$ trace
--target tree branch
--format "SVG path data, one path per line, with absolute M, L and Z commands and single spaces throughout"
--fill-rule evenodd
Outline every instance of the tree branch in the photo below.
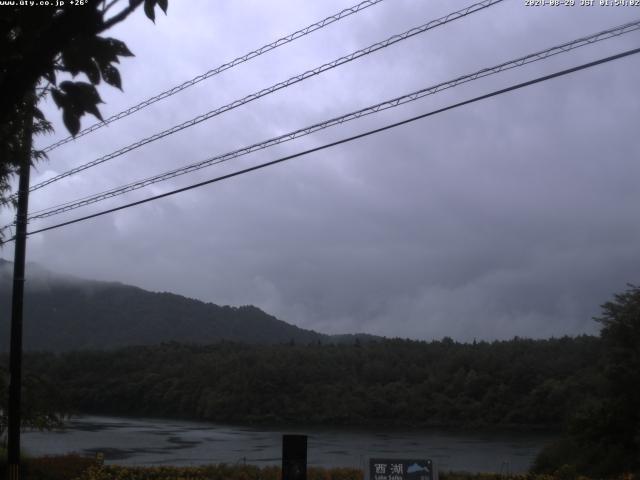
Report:
M 106 5 L 106 0 L 103 0 L 103 4 L 104 6 L 102 12 L 103 15 L 113 6 L 121 0 L 113 0 L 107 4 Z
M 142 4 L 144 0 L 134 0 L 129 6 L 125 8 L 119 13 L 115 15 L 108 20 L 104 22 L 102 28 L 98 32 L 98 34 L 110 28 L 114 25 L 122 21 L 128 17 L 138 6 Z M 119 0 L 114 0 L 111 5 L 117 2 Z

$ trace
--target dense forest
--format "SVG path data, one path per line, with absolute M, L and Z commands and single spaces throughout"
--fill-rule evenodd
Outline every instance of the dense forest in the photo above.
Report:
M 577 403 L 597 389 L 601 381 L 595 366 L 600 355 L 600 341 L 595 336 L 545 340 L 515 340 L 486 343 L 461 344 L 448 339 L 429 343 L 404 340 L 388 340 L 346 345 L 320 344 L 246 345 L 226 342 L 206 346 L 171 343 L 158 346 L 129 347 L 115 351 L 28 355 L 25 360 L 26 367 L 57 387 L 69 409 L 77 412 L 196 418 L 219 422 L 328 423 L 340 425 L 374 425 L 488 427 L 529 427 L 558 429 Z

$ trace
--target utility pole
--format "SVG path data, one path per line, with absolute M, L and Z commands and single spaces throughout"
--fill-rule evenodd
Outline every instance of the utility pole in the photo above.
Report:
M 20 152 L 18 200 L 17 204 L 12 303 L 9 371 L 10 375 L 8 414 L 8 480 L 20 480 L 20 436 L 21 414 L 22 364 L 23 303 L 24 288 L 28 205 L 33 126 L 33 114 L 36 98 L 35 93 L 31 92 L 27 97 L 24 106 L 24 122 L 22 148 Z

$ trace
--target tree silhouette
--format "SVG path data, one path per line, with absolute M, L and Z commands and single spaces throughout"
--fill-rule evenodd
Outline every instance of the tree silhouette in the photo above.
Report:
M 124 20 L 142 4 L 148 19 L 155 20 L 155 6 L 160 7 L 166 14 L 168 0 L 80 0 L 71 6 L 69 1 L 59 6 L 3 6 L 0 18 L 0 100 L 0 201 L 7 203 L 3 197 L 10 188 L 9 181 L 17 171 L 24 146 L 24 130 L 30 122 L 28 117 L 33 110 L 34 125 L 31 131 L 35 134 L 51 130 L 51 126 L 39 109 L 32 110 L 34 104 L 50 93 L 57 106 L 61 109 L 64 124 L 73 136 L 80 130 L 80 118 L 87 113 L 102 119 L 98 106 L 102 101 L 96 87 L 103 79 L 106 84 L 122 89 L 122 81 L 116 65 L 121 57 L 133 55 L 122 40 L 100 36 L 105 31 Z M 44 153 L 33 151 L 31 161 L 43 158 Z M 84 74 L 89 82 L 73 80 L 80 74 Z
M 145 13 L 151 20 L 155 20 L 155 7 L 159 6 L 166 13 L 168 0 L 78 0 L 73 2 L 57 2 L 53 5 L 3 5 L 0 24 L 0 205 L 8 203 L 3 197 L 10 188 L 10 178 L 20 171 L 22 193 L 28 186 L 29 162 L 43 158 L 45 154 L 32 149 L 32 135 L 51 130 L 51 126 L 37 106 L 38 101 L 50 93 L 57 106 L 61 109 L 64 124 L 73 136 L 80 130 L 80 118 L 87 112 L 102 120 L 98 105 L 102 101 L 96 87 L 101 81 L 121 89 L 122 84 L 119 72 L 115 65 L 120 57 L 133 55 L 122 40 L 100 36 L 104 32 L 125 19 L 143 3 Z M 20 413 L 21 370 L 19 361 L 15 369 L 12 362 L 21 357 L 20 333 L 14 336 L 15 325 L 21 331 L 21 314 L 12 315 L 12 333 L 11 350 L 12 356 L 11 387 L 15 387 L 9 394 L 10 409 L 19 412 L 14 418 L 29 426 L 45 427 L 57 423 L 58 417 L 50 413 L 50 404 L 24 404 L 24 412 Z M 13 455 L 11 444 L 19 445 L 19 436 L 12 436 L 12 431 L 18 431 L 17 424 L 12 422 L 9 426 L 9 456 Z M 0 431 L 8 409 L 4 407 L 5 388 L 0 386 Z M 24 265 L 24 247 L 20 250 L 16 245 L 16 266 Z M 14 290 L 13 305 L 20 305 L 21 312 L 22 288 Z M 28 194 L 23 196 L 18 216 L 26 216 Z M 84 74 L 89 82 L 72 80 L 80 74 Z M 14 279 L 22 276 L 15 267 Z M 57 81 L 60 74 L 67 79 Z
M 614 295 L 614 299 L 603 304 L 601 316 L 594 319 L 603 325 L 600 333 L 601 349 L 600 361 L 597 365 L 598 371 L 592 394 L 583 401 L 569 421 L 567 434 L 557 442 L 549 446 L 539 455 L 534 466 L 534 471 L 550 473 L 571 469 L 576 472 L 598 477 L 612 477 L 627 473 L 640 473 L 640 287 L 630 285 L 625 292 Z
M 606 456 L 603 460 L 617 471 L 636 472 L 640 471 L 640 286 L 629 285 L 628 290 L 614 296 L 613 300 L 602 305 L 602 316 L 595 319 L 603 325 L 601 335 L 604 345 L 603 373 L 607 381 L 607 395 L 602 405 L 599 418 L 595 418 L 586 438 L 589 442 L 597 444 Z

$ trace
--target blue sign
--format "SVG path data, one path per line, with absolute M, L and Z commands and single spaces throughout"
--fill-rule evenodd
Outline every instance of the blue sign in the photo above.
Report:
M 372 458 L 369 462 L 370 471 L 369 480 L 433 480 L 433 464 L 431 460 L 384 459 L 378 459 Z

